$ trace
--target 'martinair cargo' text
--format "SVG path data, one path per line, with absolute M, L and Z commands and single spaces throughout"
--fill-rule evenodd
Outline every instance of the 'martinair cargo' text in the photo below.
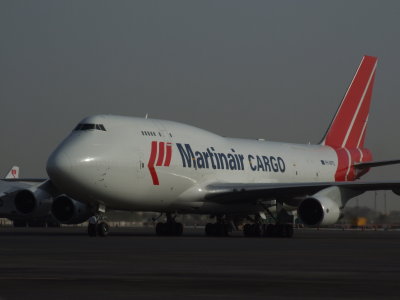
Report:
M 187 168 L 202 169 L 211 169 L 232 170 L 245 170 L 245 166 L 248 161 L 248 168 L 253 171 L 276 172 L 284 173 L 286 169 L 284 160 L 279 156 L 250 154 L 246 155 L 238 153 L 232 148 L 230 153 L 216 152 L 214 147 L 208 147 L 203 151 L 193 150 L 190 144 L 186 144 L 176 143 L 178 149 L 181 156 L 183 167 Z

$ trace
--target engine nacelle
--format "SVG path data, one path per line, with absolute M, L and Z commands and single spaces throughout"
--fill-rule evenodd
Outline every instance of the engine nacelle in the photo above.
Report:
M 315 195 L 314 196 L 306 199 L 302 201 L 298 208 L 298 215 L 305 225 L 311 226 L 330 225 L 334 224 L 340 219 L 341 215 L 341 210 L 337 202 L 330 198 L 325 196 Z
M 18 213 L 24 216 L 39 217 L 45 216 L 49 214 L 51 209 L 52 197 L 49 193 L 42 189 L 38 188 L 29 189 L 21 190 L 15 193 L 14 200 L 15 207 Z
M 93 215 L 93 211 L 91 207 L 84 203 L 79 202 L 65 195 L 62 195 L 55 198 L 52 206 L 51 211 L 53 215 L 60 223 L 67 224 L 77 224 L 85 222 L 87 219 Z

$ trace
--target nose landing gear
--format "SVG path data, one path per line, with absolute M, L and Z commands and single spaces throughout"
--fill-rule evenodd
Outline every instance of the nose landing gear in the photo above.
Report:
M 103 237 L 107 236 L 109 232 L 109 227 L 108 223 L 103 220 L 103 216 L 99 215 L 96 215 L 89 218 L 88 231 L 88 235 L 92 237 L 100 236 Z

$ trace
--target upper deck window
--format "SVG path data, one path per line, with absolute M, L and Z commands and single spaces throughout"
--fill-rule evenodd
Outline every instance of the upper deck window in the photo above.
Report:
M 83 123 L 79 123 L 74 130 L 76 131 L 81 130 L 99 130 L 106 131 L 106 130 L 103 124 L 97 124 Z

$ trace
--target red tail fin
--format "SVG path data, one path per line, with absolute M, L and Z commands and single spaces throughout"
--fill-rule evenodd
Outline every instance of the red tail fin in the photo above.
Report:
M 334 117 L 322 142 L 320 143 L 336 148 L 362 148 L 364 143 L 373 86 L 375 75 L 375 71 L 377 64 L 377 58 L 370 56 L 364 56 L 356 73 Z

